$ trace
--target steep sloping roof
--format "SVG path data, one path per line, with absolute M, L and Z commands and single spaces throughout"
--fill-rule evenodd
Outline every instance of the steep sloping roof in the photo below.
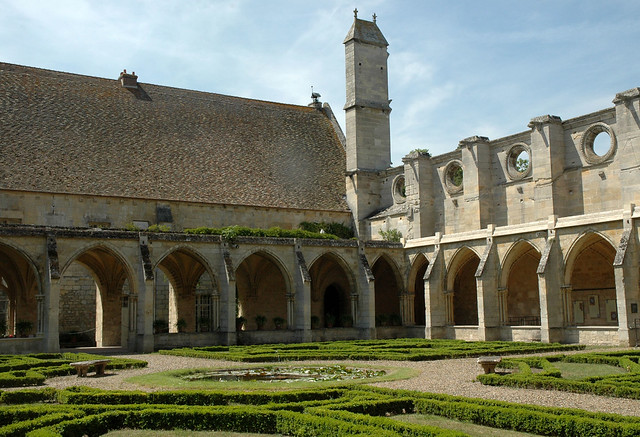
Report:
M 281 104 L 146 84 L 136 89 L 123 88 L 118 81 L 0 63 L 0 189 L 133 197 L 140 198 L 325 210 L 346 210 L 344 173 L 345 152 L 328 118 L 320 111 L 309 107 Z
M 347 43 L 348 41 L 353 40 L 374 45 L 381 47 L 387 47 L 388 43 L 375 22 L 371 22 L 355 18 L 353 23 L 343 43 Z

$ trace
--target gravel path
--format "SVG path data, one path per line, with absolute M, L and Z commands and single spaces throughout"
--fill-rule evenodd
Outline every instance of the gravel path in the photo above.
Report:
M 614 413 L 626 415 L 640 416 L 640 400 L 635 400 L 556 391 L 524 389 L 503 387 L 485 386 L 474 380 L 481 371 L 475 358 L 415 362 L 382 361 L 368 362 L 341 362 L 349 365 L 403 367 L 416 369 L 421 373 L 409 379 L 386 382 L 375 384 L 382 387 L 439 393 L 538 405 L 578 408 L 590 411 Z M 46 386 L 61 388 L 77 385 L 81 385 L 105 389 L 141 390 L 150 391 L 155 389 L 131 383 L 125 380 L 133 376 L 184 368 L 244 366 L 242 363 L 196 358 L 178 357 L 155 354 L 118 355 L 118 356 L 143 360 L 148 362 L 147 368 L 111 371 L 103 377 L 95 377 L 79 378 L 74 375 L 47 379 Z

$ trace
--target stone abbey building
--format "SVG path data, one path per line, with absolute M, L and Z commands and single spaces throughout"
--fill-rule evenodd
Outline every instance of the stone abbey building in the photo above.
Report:
M 479 136 L 463 139 L 455 150 L 437 157 L 416 149 L 404 158 L 402 166 L 390 167 L 389 97 L 387 79 L 387 42 L 376 23 L 355 18 L 346 38 L 346 136 L 342 133 L 328 104 L 289 105 L 139 83 L 136 74 L 123 71 L 117 81 L 0 63 L 0 328 L 6 327 L 0 353 L 55 351 L 84 337 L 99 346 L 120 346 L 141 352 L 172 346 L 404 337 L 513 340 L 633 345 L 637 341 L 640 317 L 638 227 L 640 192 L 640 88 L 617 93 L 610 108 L 567 120 L 549 114 L 531 119 L 525 131 L 494 140 Z M 333 240 L 188 234 L 185 229 L 204 227 L 298 228 L 302 222 L 337 223 L 353 228 L 358 238 Z M 402 233 L 401 243 L 385 241 L 380 235 Z

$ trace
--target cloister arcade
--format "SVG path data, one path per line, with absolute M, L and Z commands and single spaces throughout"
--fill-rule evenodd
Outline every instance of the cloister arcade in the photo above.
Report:
M 110 239 L 88 239 L 81 233 L 41 239 L 4 238 L 0 246 L 0 314 L 12 339 L 0 339 L 3 347 L 28 335 L 24 348 L 11 346 L 11 350 L 56 350 L 63 333 L 88 333 L 95 346 L 120 346 L 136 351 L 186 344 L 234 344 L 242 333 L 242 342 L 280 341 L 397 336 L 424 336 L 428 338 L 504 339 L 572 341 L 595 331 L 608 334 L 608 343 L 616 344 L 636 341 L 630 326 L 637 311 L 637 285 L 621 291 L 627 272 L 639 276 L 637 262 L 629 255 L 629 265 L 620 262 L 622 250 L 613 243 L 621 232 L 588 230 L 551 239 L 521 236 L 492 240 L 488 245 L 479 240 L 403 251 L 399 245 L 360 244 L 352 240 L 338 243 L 278 241 L 248 238 L 232 247 L 221 240 L 173 237 L 176 241 L 149 235 L 117 235 Z M 626 311 L 624 325 L 620 320 L 620 311 Z M 244 318 L 243 326 L 236 326 L 237 318 Z

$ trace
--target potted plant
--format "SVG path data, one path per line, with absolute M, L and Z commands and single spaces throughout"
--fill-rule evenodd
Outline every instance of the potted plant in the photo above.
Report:
M 187 325 L 187 323 L 185 319 L 181 318 L 176 322 L 176 327 L 179 333 L 184 332 Z
M 320 320 L 318 316 L 311 316 L 311 329 L 318 329 L 320 326 Z
M 330 313 L 326 313 L 328 314 L 325 314 L 325 324 L 327 328 L 332 328 L 334 325 L 336 321 L 336 316 Z
M 256 315 L 254 319 L 256 323 L 257 327 L 258 330 L 262 330 L 266 322 L 266 317 L 263 315 Z
M 236 331 L 242 331 L 246 323 L 246 318 L 242 316 L 238 316 L 236 319 Z
M 19 337 L 28 337 L 31 332 L 33 328 L 33 323 L 30 321 L 21 320 L 16 323 L 16 331 Z
M 286 320 L 284 318 L 280 317 L 274 317 L 273 320 L 274 325 L 276 330 L 278 330 L 282 329 L 285 324 Z
M 153 325 L 154 333 L 157 334 L 161 333 L 168 332 L 168 326 L 169 326 L 167 321 L 162 319 L 158 319 L 154 320 Z
M 353 319 L 351 315 L 349 314 L 345 314 L 340 316 L 340 325 L 343 327 L 352 327 L 353 325 Z

